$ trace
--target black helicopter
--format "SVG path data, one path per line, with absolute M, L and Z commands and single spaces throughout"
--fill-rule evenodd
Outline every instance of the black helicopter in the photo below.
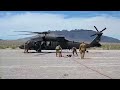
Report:
M 19 46 L 20 49 L 25 49 L 25 53 L 26 51 L 28 54 L 28 50 L 36 50 L 37 52 L 41 52 L 41 50 L 54 50 L 57 45 L 61 45 L 62 49 L 71 49 L 72 47 L 76 47 L 78 49 L 80 44 L 82 43 L 78 42 L 70 41 L 66 39 L 64 38 L 66 37 L 58 37 L 48 36 L 46 35 L 51 33 L 49 32 L 37 32 L 23 31 L 19 31 L 22 32 L 28 32 L 34 34 L 38 34 L 38 35 L 42 34 L 45 36 L 40 37 L 42 36 L 39 36 L 35 38 L 33 38 L 29 40 L 23 45 Z M 99 43 L 101 39 L 101 37 L 103 33 L 102 32 L 107 28 L 102 29 L 104 30 L 98 31 L 98 30 L 95 26 L 94 27 L 97 31 L 95 34 L 91 35 L 91 37 L 96 35 L 96 36 L 90 44 L 88 44 L 86 43 L 87 48 L 94 47 L 101 47 L 101 44 Z

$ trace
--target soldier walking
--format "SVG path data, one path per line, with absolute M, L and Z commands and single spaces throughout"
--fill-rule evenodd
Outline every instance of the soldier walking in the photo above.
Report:
M 86 45 L 83 41 L 81 45 L 80 43 L 79 50 L 81 55 L 81 59 L 84 59 L 86 49 Z

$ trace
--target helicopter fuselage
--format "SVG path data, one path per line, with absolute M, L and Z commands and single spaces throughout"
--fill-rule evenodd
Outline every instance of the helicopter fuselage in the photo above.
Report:
M 65 37 L 56 37 L 46 36 L 46 34 L 44 31 L 45 36 L 31 39 L 31 41 L 30 39 L 28 43 L 27 41 L 24 45 L 22 45 L 18 48 L 25 49 L 28 51 L 29 50 L 35 50 L 39 52 L 41 52 L 41 50 L 55 50 L 56 46 L 59 45 L 63 48 L 61 49 L 71 49 L 72 47 L 76 47 L 78 49 L 81 43 L 82 42 L 77 42 L 66 40 Z M 87 44 L 86 42 L 86 46 L 87 48 L 94 47 L 101 47 L 101 44 L 99 43 L 101 39 L 101 37 L 103 33 L 102 32 L 106 29 L 105 27 L 102 31 L 98 31 L 96 27 L 94 26 L 97 31 L 96 34 L 90 35 L 93 36 L 98 35 L 90 42 L 92 43 Z M 31 33 L 36 33 L 41 34 L 38 32 L 33 32 Z

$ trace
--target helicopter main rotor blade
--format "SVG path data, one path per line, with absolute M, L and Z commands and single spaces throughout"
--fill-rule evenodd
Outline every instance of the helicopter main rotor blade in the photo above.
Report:
M 101 31 L 99 32 L 102 32 L 107 29 L 105 28 Z
M 16 32 L 32 32 L 30 31 L 13 31 Z
M 14 31 L 17 32 L 25 32 L 37 34 L 49 34 L 51 32 L 38 32 L 26 31 Z
M 20 35 L 33 35 L 31 34 L 17 34 Z
M 96 27 L 95 25 L 94 27 L 97 31 L 98 32 L 99 32 L 97 28 Z
M 17 35 L 6 35 L 9 36 L 19 36 Z
M 7 35 L 9 36 L 13 36 L 24 35 L 33 35 L 31 34 L 18 34 L 16 35 Z
M 27 31 L 13 31 L 16 32 L 25 32 L 37 34 L 41 34 L 41 32 L 37 32 Z

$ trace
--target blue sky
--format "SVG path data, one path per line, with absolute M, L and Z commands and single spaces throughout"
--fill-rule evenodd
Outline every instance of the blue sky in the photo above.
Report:
M 69 16 L 67 17 L 91 17 L 104 14 L 109 15 L 116 17 L 120 17 L 120 11 L 0 11 L 0 15 L 2 16 L 3 16 L 7 13 L 10 13 L 14 15 L 22 13 L 30 12 L 33 13 L 46 13 L 59 14 L 64 14 Z M 3 15 L 1 15 L 1 14 L 2 14 Z
M 97 26 L 99 30 L 101 30 L 106 27 L 107 29 L 108 30 L 104 31 L 104 35 L 112 37 L 119 39 L 120 39 L 120 32 L 119 34 L 120 26 L 120 11 L 0 11 L 0 39 L 16 39 L 26 37 L 28 36 L 17 35 L 20 33 L 13 31 L 39 31 L 56 30 L 61 30 L 66 29 L 70 30 L 75 29 L 84 29 L 95 30 L 93 26 Z M 12 35 L 14 36 L 9 36 Z

